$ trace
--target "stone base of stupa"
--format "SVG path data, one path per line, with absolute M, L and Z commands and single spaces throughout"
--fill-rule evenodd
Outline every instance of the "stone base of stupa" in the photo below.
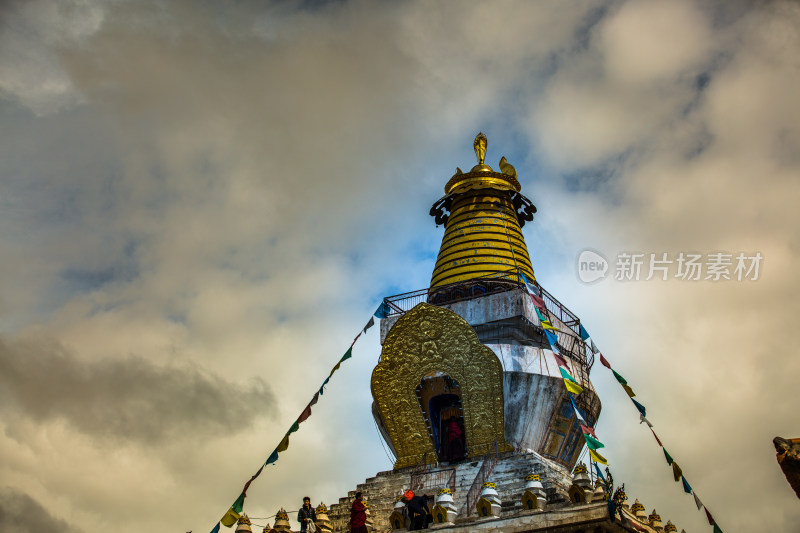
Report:
M 539 474 L 547 496 L 548 506 L 556 508 L 567 504 L 569 490 L 572 484 L 572 478 L 566 468 L 532 451 L 501 454 L 487 480 L 495 483 L 502 503 L 501 517 L 515 516 L 523 511 L 522 496 L 525 490 L 526 478 L 529 474 Z M 368 502 L 375 531 L 390 531 L 389 518 L 402 491 L 410 487 L 415 468 L 407 468 L 402 470 L 382 472 L 360 484 L 352 491 L 328 509 L 334 533 L 347 533 L 350 510 L 356 491 L 361 491 Z M 449 472 L 455 471 L 455 488 L 453 496 L 458 512 L 455 524 L 479 520 L 474 509 L 468 513 L 466 507 L 466 497 L 483 463 L 483 457 L 475 461 L 468 461 L 449 465 L 445 463 L 436 467 L 431 466 L 422 478 L 423 488 L 414 491 L 435 498 L 439 489 L 444 487 L 443 479 L 449 478 Z

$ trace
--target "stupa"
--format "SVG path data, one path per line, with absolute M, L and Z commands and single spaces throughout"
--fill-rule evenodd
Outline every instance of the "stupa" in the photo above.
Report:
M 487 137 L 480 132 L 473 144 L 478 162 L 468 173 L 457 169 L 444 188 L 445 195 L 434 203 L 430 213 L 445 230 L 429 288 L 385 298 L 389 311 L 380 323 L 381 357 L 372 374 L 373 416 L 395 459 L 393 470 L 377 474 L 356 487 L 369 499 L 374 532 L 407 528 L 397 496 L 408 488 L 429 498 L 429 508 L 442 507 L 433 527 L 461 532 L 482 529 L 525 531 L 575 531 L 578 523 L 587 531 L 649 531 L 626 507 L 611 518 L 607 501 L 611 491 L 593 490 L 585 467 L 571 475 L 584 444 L 577 418 L 530 292 L 544 300 L 550 322 L 558 329 L 556 346 L 569 363 L 583 391 L 576 399 L 577 408 L 592 427 L 597 421 L 602 406 L 588 376 L 594 360 L 580 337 L 580 319 L 538 283 L 521 228 L 532 221 L 537 208 L 522 193 L 515 168 L 502 157 L 497 172 L 486 164 Z M 349 511 L 355 489 L 328 510 L 334 533 L 348 531 Z

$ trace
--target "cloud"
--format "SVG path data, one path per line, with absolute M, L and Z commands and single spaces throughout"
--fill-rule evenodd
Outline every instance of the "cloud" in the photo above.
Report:
M 3 477 L 65 516 L 127 532 L 197 526 L 216 520 L 280 439 L 383 296 L 427 286 L 441 235 L 426 212 L 455 168 L 474 165 L 471 142 L 478 129 L 489 135 L 489 162 L 507 156 L 540 212 L 524 230 L 539 280 L 579 316 L 646 403 L 661 436 L 714 512 L 780 530 L 794 519 L 768 510 L 787 501 L 769 443 L 774 434 L 792 436 L 792 412 L 780 394 L 798 370 L 786 351 L 799 297 L 793 267 L 800 252 L 796 231 L 800 142 L 797 98 L 798 7 L 792 3 L 590 2 L 329 3 L 75 2 L 20 2 L 4 6 L 0 43 L 0 304 Z M 369 374 L 379 351 L 374 331 L 362 339 L 280 461 L 252 486 L 247 509 L 268 516 L 304 495 L 310 478 L 328 503 L 376 472 L 388 468 L 370 416 Z M 586 247 L 613 259 L 617 252 L 763 252 L 762 279 L 753 283 L 577 283 L 573 260 Z M 637 497 L 689 531 L 703 522 L 666 473 L 645 468 L 663 460 L 649 435 L 625 425 L 630 403 L 600 367 L 594 375 L 605 405 L 599 429 L 615 471 Z M 756 473 L 753 508 L 735 507 L 741 473 L 719 465 L 742 463 Z M 740 436 L 736 445 L 710 447 L 705 443 L 730 433 Z
M 8 415 L 14 413 L 42 423 L 61 420 L 82 433 L 116 442 L 135 442 L 149 446 L 157 446 L 167 439 L 191 438 L 197 439 L 220 433 L 226 434 L 238 431 L 240 420 L 252 420 L 274 413 L 275 401 L 268 387 L 261 380 L 253 379 L 249 385 L 236 384 L 192 365 L 157 366 L 140 357 L 131 355 L 121 359 L 107 359 L 91 362 L 82 361 L 74 354 L 53 341 L 26 341 L 9 344 L 0 342 L 0 394 L 3 400 L 1 409 Z
M 5 487 L 0 490 L 0 531 L 15 531 L 21 533 L 36 533 L 44 531 L 63 531 L 67 533 L 80 533 L 81 530 L 61 519 L 51 515 L 46 508 L 27 494 L 11 487 Z

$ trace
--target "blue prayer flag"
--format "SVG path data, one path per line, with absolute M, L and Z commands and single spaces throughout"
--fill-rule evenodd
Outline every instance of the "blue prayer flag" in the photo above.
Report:
M 692 494 L 692 489 L 691 487 L 683 476 L 681 478 L 683 486 L 684 491 L 688 494 Z
M 382 302 L 377 309 L 374 314 L 374 316 L 380 319 L 387 318 L 391 310 L 386 298 L 384 298 Z
M 568 395 L 571 403 L 576 414 L 578 419 L 585 423 L 587 422 L 584 419 L 581 415 L 573 398 L 572 399 L 572 395 Z
M 278 457 L 278 453 L 277 448 L 276 448 L 269 457 L 264 465 L 268 465 L 273 463 L 277 461 Z
M 590 337 L 588 333 L 581 323 L 579 326 L 580 336 L 582 340 L 586 341 Z
M 606 480 L 596 462 L 591 463 L 593 464 L 596 470 L 598 477 L 603 480 L 604 483 L 606 483 Z
M 646 417 L 646 411 L 645 406 L 638 402 L 632 398 L 631 399 L 631 400 L 635 405 L 637 409 L 641 414 L 642 416 Z
M 554 348 L 558 341 L 558 338 L 556 334 L 550 330 L 545 329 L 544 331 L 547 339 L 548 341 L 551 345 Z
M 220 529 L 220 524 L 219 521 L 211 531 L 210 533 L 218 533 Z

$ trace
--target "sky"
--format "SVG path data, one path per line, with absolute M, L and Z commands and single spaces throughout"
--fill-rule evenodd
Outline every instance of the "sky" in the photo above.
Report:
M 506 156 L 539 212 L 523 229 L 539 282 L 578 315 L 607 359 L 635 390 L 665 447 L 725 532 L 796 530 L 800 508 L 775 459 L 772 437 L 800 437 L 795 395 L 800 371 L 794 336 L 799 305 L 800 153 L 800 5 L 793 2 L 414 2 L 32 0 L 2 3 L 0 17 L 0 531 L 210 531 L 276 445 L 384 296 L 427 288 L 443 231 L 427 213 L 454 171 L 475 165 L 471 142 L 480 130 L 488 136 L 487 164 Z M 392 468 L 370 415 L 369 379 L 380 352 L 377 327 L 361 338 L 284 454 L 251 485 L 244 509 L 255 518 L 299 508 L 304 494 L 330 505 L 366 478 Z M 659 447 L 610 373 L 597 363 L 591 376 L 604 404 L 597 430 L 616 481 L 625 483 L 628 495 L 690 532 L 712 529 L 675 481 Z M 731 255 L 730 280 L 676 278 L 680 254 L 699 254 L 707 269 L 713 254 Z M 590 249 L 609 261 L 607 276 L 589 284 L 580 279 L 577 257 Z M 642 276 L 616 280 L 622 254 L 643 254 Z M 647 277 L 651 254 L 669 259 L 667 280 Z M 736 279 L 737 255 L 762 257 L 755 272 Z

